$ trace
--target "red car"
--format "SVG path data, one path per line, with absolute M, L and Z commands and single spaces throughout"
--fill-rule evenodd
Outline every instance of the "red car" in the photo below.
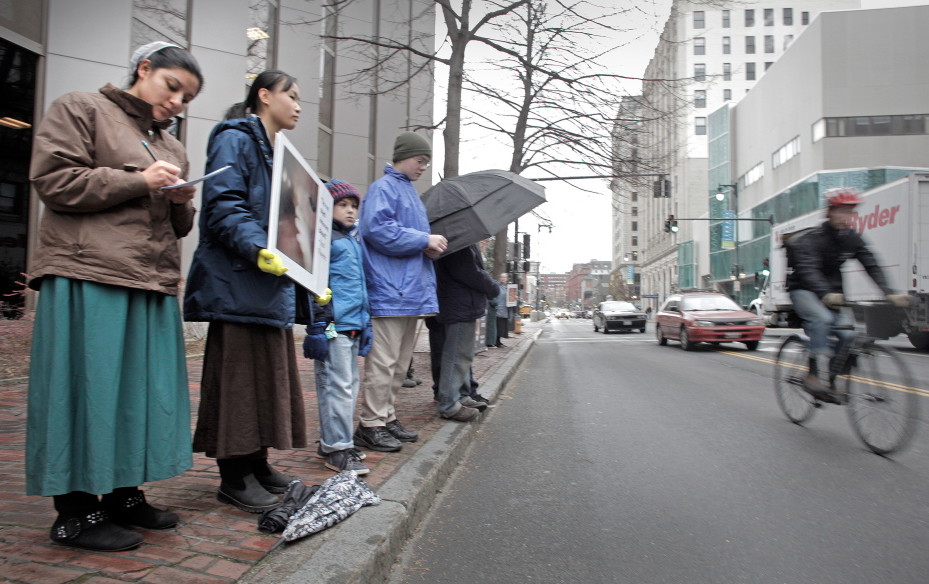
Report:
M 765 329 L 763 320 L 753 313 L 743 310 L 727 296 L 721 293 L 710 291 L 703 292 L 684 292 L 671 295 L 656 314 L 656 337 L 659 344 L 666 346 L 668 339 L 678 340 L 684 350 L 694 350 L 697 344 L 703 342 L 717 344 L 725 342 L 743 342 L 749 350 L 756 350 Z

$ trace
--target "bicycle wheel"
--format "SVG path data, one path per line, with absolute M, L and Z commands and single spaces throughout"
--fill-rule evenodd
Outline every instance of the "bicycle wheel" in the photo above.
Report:
M 918 396 L 914 389 L 911 376 L 904 362 L 893 349 L 870 343 L 862 348 L 860 353 L 853 357 L 849 374 L 838 378 L 844 382 L 850 422 L 858 436 L 871 451 L 882 455 L 890 454 L 904 448 L 912 438 L 917 425 Z
M 800 425 L 809 420 L 817 406 L 812 396 L 803 389 L 803 379 L 808 374 L 809 360 L 809 354 L 806 343 L 800 338 L 796 336 L 790 336 L 782 343 L 778 351 L 774 371 L 775 393 L 779 406 L 789 420 Z

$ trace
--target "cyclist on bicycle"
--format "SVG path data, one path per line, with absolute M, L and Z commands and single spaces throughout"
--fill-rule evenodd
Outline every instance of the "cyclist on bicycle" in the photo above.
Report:
M 845 303 L 841 268 L 845 261 L 853 258 L 859 261 L 875 284 L 883 291 L 887 300 L 898 306 L 907 306 L 908 295 L 896 294 L 889 288 L 883 271 L 862 237 L 851 225 L 854 209 L 861 201 L 858 190 L 844 186 L 826 191 L 826 221 L 817 227 L 796 232 L 785 236 L 784 246 L 787 251 L 788 268 L 787 285 L 794 310 L 802 321 L 802 326 L 809 339 L 810 358 L 808 375 L 804 380 L 804 389 L 822 401 L 840 403 L 830 392 L 840 365 L 834 358 L 854 336 L 854 331 L 833 328 L 851 325 L 846 315 L 838 309 Z M 829 367 L 829 387 L 819 378 L 819 362 L 830 356 Z M 829 334 L 834 334 L 838 339 L 836 345 L 830 351 Z

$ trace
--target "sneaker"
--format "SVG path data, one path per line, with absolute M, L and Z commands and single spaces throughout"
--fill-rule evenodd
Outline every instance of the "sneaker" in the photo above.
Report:
M 466 396 L 459 399 L 459 402 L 462 406 L 475 409 L 482 412 L 488 408 L 487 404 L 483 402 L 475 400 L 468 396 Z
M 364 427 L 359 425 L 353 436 L 353 440 L 356 444 L 373 451 L 388 452 L 395 452 L 402 450 L 402 443 L 389 432 L 385 426 Z
M 489 399 L 485 397 L 480 394 L 476 394 L 470 397 L 475 401 L 483 403 L 489 408 L 495 407 L 495 404 L 492 404 Z
M 401 442 L 416 442 L 418 439 L 418 434 L 415 432 L 405 428 L 396 420 L 386 423 L 386 430 L 394 437 Z
M 443 418 L 461 422 L 470 422 L 476 419 L 480 415 L 480 411 L 476 409 L 464 406 L 461 406 L 455 414 L 447 416 L 443 414 Z
M 354 471 L 360 476 L 368 474 L 371 470 L 363 464 L 354 454 L 351 449 L 337 451 L 327 454 L 325 467 L 337 472 L 350 471 Z
M 366 454 L 362 451 L 353 447 L 346 450 L 351 451 L 354 456 L 359 460 L 363 460 L 366 458 Z M 326 459 L 330 453 L 327 453 L 322 450 L 321 441 L 316 441 L 318 446 L 316 452 L 317 457 L 322 459 Z

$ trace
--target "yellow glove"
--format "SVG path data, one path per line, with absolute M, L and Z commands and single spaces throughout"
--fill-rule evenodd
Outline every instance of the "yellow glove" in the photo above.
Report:
M 330 302 L 332 298 L 332 294 L 331 289 L 327 288 L 323 295 L 318 296 L 314 295 L 314 299 L 320 306 L 324 306 Z
M 884 297 L 887 301 L 898 307 L 905 308 L 909 306 L 909 296 L 905 294 L 889 294 Z
M 835 309 L 841 307 L 845 302 L 843 294 L 839 293 L 827 293 L 822 299 L 823 303 L 830 308 Z
M 260 249 L 258 253 L 257 266 L 264 272 L 279 276 L 283 275 L 289 268 L 284 267 L 280 257 L 267 249 Z

